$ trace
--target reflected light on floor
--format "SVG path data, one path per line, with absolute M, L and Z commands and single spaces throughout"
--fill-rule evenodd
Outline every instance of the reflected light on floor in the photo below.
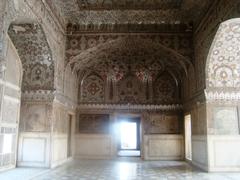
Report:
M 117 171 L 119 174 L 119 179 L 121 180 L 125 180 L 130 178 L 131 177 L 135 177 L 137 174 L 137 166 L 136 164 L 132 164 L 127 162 L 122 162 L 118 164 L 118 171 Z

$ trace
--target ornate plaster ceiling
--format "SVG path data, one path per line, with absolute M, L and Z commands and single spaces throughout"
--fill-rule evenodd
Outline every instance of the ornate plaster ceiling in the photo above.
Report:
M 50 1 L 47 1 L 56 7 L 60 14 L 65 17 L 66 21 L 69 24 L 79 25 L 80 29 L 79 30 L 85 29 L 92 26 L 97 27 L 105 26 L 109 27 L 113 27 L 115 25 L 134 25 L 143 26 L 150 25 L 155 24 L 153 25 L 172 24 L 170 25 L 179 24 L 183 24 L 188 25 L 192 23 L 197 23 L 202 16 L 205 12 L 212 1 L 208 0 L 138 0 L 86 0 L 54 0 Z
M 91 9 L 92 10 L 98 10 L 107 9 L 111 10 L 116 9 L 173 9 L 178 8 L 181 6 L 182 2 L 182 0 L 77 0 L 78 5 L 81 10 Z
M 128 36 L 130 37 L 120 37 L 116 39 L 105 42 L 96 46 L 83 51 L 76 55 L 71 58 L 68 63 L 74 70 L 80 74 L 87 70 L 98 72 L 102 76 L 110 76 L 112 79 L 119 80 L 127 73 L 130 71 L 133 72 L 143 80 L 147 78 L 154 79 L 160 72 L 167 71 L 178 81 L 182 75 L 187 73 L 187 69 L 191 64 L 190 59 L 173 50 L 153 41 L 148 38 L 134 37 Z

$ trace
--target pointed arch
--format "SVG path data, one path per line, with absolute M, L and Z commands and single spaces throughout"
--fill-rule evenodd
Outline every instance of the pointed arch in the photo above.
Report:
M 52 54 L 45 35 L 42 28 L 40 24 L 11 24 L 9 28 L 8 33 L 14 44 L 17 50 L 23 65 L 23 83 L 22 87 L 23 91 L 30 90 L 54 90 L 54 63 L 52 58 Z
M 206 85 L 207 89 L 217 89 L 221 90 L 228 89 L 240 88 L 240 30 L 240 18 L 234 18 L 236 19 L 231 19 L 221 23 L 213 41 L 207 58 L 205 70 L 206 76 Z

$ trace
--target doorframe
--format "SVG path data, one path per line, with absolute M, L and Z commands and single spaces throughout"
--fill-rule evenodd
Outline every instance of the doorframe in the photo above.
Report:
M 114 113 L 115 121 L 115 122 L 117 125 L 120 121 L 120 119 L 131 119 L 138 118 L 139 120 L 139 145 L 140 157 L 143 158 L 143 131 L 142 127 L 143 129 L 142 121 L 143 123 L 142 118 L 143 120 L 142 115 L 143 114 L 137 113 L 126 113 L 122 112 L 124 113 Z M 116 141 L 116 156 L 117 156 L 119 149 L 119 140 L 121 140 L 117 137 L 115 137 Z M 119 133 L 115 134 L 118 136 L 119 136 Z
M 184 153 L 185 157 L 184 157 L 187 162 L 192 162 L 192 118 L 191 113 L 185 113 L 184 116 Z M 190 117 L 189 119 L 191 128 L 190 131 L 191 134 L 189 142 L 190 142 L 190 147 L 191 147 L 190 151 L 191 155 L 191 159 L 187 158 L 187 152 L 186 154 L 187 148 L 187 143 L 186 139 L 187 141 L 186 133 L 187 135 L 186 128 L 186 120 L 189 116 Z
M 136 142 L 136 149 L 122 149 L 121 147 L 122 143 L 121 145 L 121 138 L 120 141 L 118 144 L 118 150 L 124 150 L 133 151 L 131 150 L 136 151 L 134 150 L 139 151 L 141 151 L 141 142 L 140 138 L 141 140 L 140 129 L 140 119 L 139 117 L 129 118 L 130 117 L 121 119 L 119 118 L 120 123 L 125 122 L 127 122 L 132 123 L 130 122 L 136 123 L 136 139 L 137 137 Z
M 75 147 L 75 126 L 76 114 L 74 112 L 70 111 L 68 111 L 68 120 L 67 118 L 68 124 L 71 116 L 71 135 L 70 150 L 71 152 L 69 157 L 68 154 L 68 149 L 69 151 L 68 147 L 69 149 L 68 145 L 69 145 L 68 143 L 67 145 L 67 159 L 72 159 L 74 155 L 75 151 L 74 153 Z M 68 135 L 67 134 L 67 138 L 68 139 Z M 69 143 L 68 140 L 67 140 L 67 142 Z

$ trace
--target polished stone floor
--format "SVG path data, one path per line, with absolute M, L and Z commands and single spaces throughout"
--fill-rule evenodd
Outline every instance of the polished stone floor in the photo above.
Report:
M 66 165 L 62 166 L 34 179 L 35 180 L 174 180 L 188 179 L 205 180 L 220 180 L 224 179 L 229 180 L 240 180 L 240 173 L 236 173 L 208 174 L 194 168 L 190 166 L 184 162 L 168 161 L 153 161 L 149 162 L 136 159 L 130 159 L 120 158 L 117 160 L 87 160 L 75 161 Z
M 240 180 L 240 173 L 205 173 L 199 170 L 192 167 L 185 162 L 171 161 L 141 161 L 140 159 L 134 158 L 128 159 L 124 158 L 120 158 L 116 160 L 77 160 L 59 167 L 55 169 L 42 172 L 41 175 L 29 178 L 35 180 L 174 180 L 188 180 L 192 179 L 201 180 Z M 0 179 L 3 180 L 11 180 L 10 176 L 11 172 L 13 175 L 18 169 L 14 170 L 0 174 Z M 27 180 L 26 175 L 25 178 L 20 177 L 21 173 L 18 178 L 16 173 L 12 180 L 18 180 L 22 179 Z
M 41 174 L 45 173 L 49 171 L 49 169 L 39 168 L 27 168 L 21 167 L 23 168 L 17 168 L 2 172 L 0 172 L 0 180 L 28 180 L 38 176 Z

